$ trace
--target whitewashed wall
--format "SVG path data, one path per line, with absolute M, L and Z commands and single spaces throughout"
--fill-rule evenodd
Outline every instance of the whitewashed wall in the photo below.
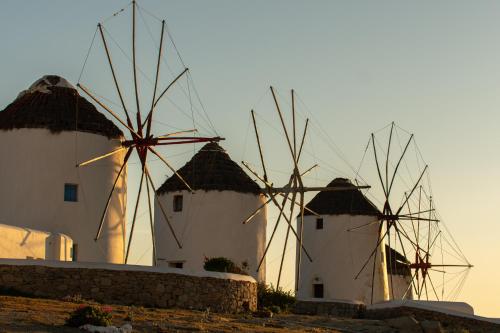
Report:
M 395 300 L 408 299 L 413 299 L 413 291 L 411 286 L 410 288 L 411 282 L 411 276 L 397 275 L 399 274 L 389 274 L 388 277 L 389 294 L 390 298 Z M 391 280 L 391 275 L 393 276 Z
M 0 224 L 0 258 L 23 259 L 39 259 L 67 261 L 71 260 L 71 250 L 73 242 L 70 237 L 60 233 L 54 234 L 42 231 L 25 228 L 21 228 L 4 224 Z
M 68 235 L 78 246 L 78 260 L 82 261 L 122 263 L 124 255 L 126 188 L 126 172 L 120 177 L 105 220 L 101 238 L 96 243 L 94 239 L 107 198 L 125 155 L 121 153 L 82 168 L 75 167 L 77 163 L 116 149 L 121 144 L 118 139 L 110 140 L 103 136 L 89 133 L 71 132 L 52 133 L 45 129 L 17 129 L 9 131 L 0 131 L 0 199 L 0 222 L 12 225 L 42 230 L 52 233 L 62 233 Z M 78 184 L 78 202 L 64 202 L 64 183 Z
M 323 221 L 323 229 L 316 230 L 316 216 L 305 216 L 303 240 L 305 246 L 313 260 L 312 264 L 303 254 L 300 269 L 302 274 L 297 296 L 299 300 L 310 300 L 313 296 L 313 283 L 324 283 L 324 298 L 330 300 L 360 301 L 369 304 L 371 300 L 373 258 L 356 280 L 354 278 L 375 248 L 378 240 L 378 222 L 373 224 L 350 232 L 346 230 L 374 221 L 377 217 L 369 216 L 333 215 L 322 215 Z M 385 248 L 382 243 L 377 252 L 374 287 L 374 303 L 388 300 L 388 294 L 387 275 L 385 261 Z
M 177 261 L 183 262 L 185 269 L 198 271 L 203 270 L 204 258 L 221 257 L 229 258 L 238 265 L 245 261 L 249 264 L 248 273 L 259 281 L 265 281 L 265 260 L 258 274 L 256 269 L 265 249 L 266 237 L 267 212 L 265 208 L 248 224 L 243 225 L 242 221 L 264 202 L 265 198 L 257 195 L 230 191 L 203 191 L 199 190 L 194 194 L 184 191 L 168 193 L 159 196 L 164 206 L 182 245 L 182 249 L 178 248 L 161 213 L 159 205 L 155 201 L 155 231 L 158 265 L 168 265 L 168 262 Z M 179 212 L 173 212 L 173 196 L 183 194 L 183 210 Z

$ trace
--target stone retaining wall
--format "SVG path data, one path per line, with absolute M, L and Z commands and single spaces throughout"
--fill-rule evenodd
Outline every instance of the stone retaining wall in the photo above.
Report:
M 350 303 L 344 302 L 322 301 L 307 301 L 299 300 L 296 304 L 293 312 L 297 314 L 318 315 L 328 315 L 338 317 L 353 318 L 357 318 L 363 315 L 366 308 L 363 304 Z
M 233 279 L 187 275 L 177 273 L 133 270 L 72 267 L 56 267 L 43 265 L 43 261 L 35 265 L 21 264 L 12 265 L 4 264 L 0 259 L 0 288 L 7 289 L 34 296 L 59 299 L 68 296 L 80 295 L 85 299 L 90 299 L 104 303 L 168 308 L 172 307 L 202 310 L 209 308 L 213 311 L 234 313 L 257 309 L 257 284 L 251 278 Z M 216 275 L 216 273 L 207 272 L 207 275 Z

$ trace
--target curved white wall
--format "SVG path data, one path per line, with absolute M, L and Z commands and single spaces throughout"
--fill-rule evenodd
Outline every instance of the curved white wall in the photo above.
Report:
M 204 258 L 221 257 L 229 258 L 238 265 L 245 261 L 248 263 L 248 273 L 259 281 L 265 281 L 265 260 L 258 274 L 256 269 L 265 249 L 266 235 L 267 212 L 265 208 L 248 224 L 241 223 L 266 200 L 263 196 L 227 191 L 205 191 L 199 190 L 192 194 L 187 191 L 165 193 L 159 197 L 162 202 L 172 223 L 174 229 L 183 247 L 179 250 L 162 215 L 158 202 L 155 201 L 155 234 L 157 254 L 157 264 L 161 266 L 168 265 L 168 262 L 177 261 L 183 262 L 184 269 L 198 271 L 203 270 Z M 179 212 L 173 212 L 173 196 L 183 194 L 183 210 Z
M 94 237 L 110 190 L 124 158 L 123 152 L 85 167 L 77 168 L 75 164 L 120 147 L 120 142 L 117 138 L 111 140 L 101 135 L 79 132 L 67 132 L 53 133 L 45 129 L 17 129 L 8 131 L 0 131 L 0 206 L 0 223 L 42 230 L 54 233 L 63 233 L 71 237 L 78 246 L 78 261 L 123 263 L 124 253 L 126 189 L 126 171 L 120 178 L 111 201 L 99 241 L 95 242 Z M 78 184 L 78 202 L 64 202 L 64 183 Z
M 322 282 L 324 290 L 324 299 L 331 300 L 360 301 L 370 305 L 372 282 L 373 258 L 355 281 L 354 278 L 370 255 L 378 242 L 378 222 L 373 224 L 350 232 L 346 230 L 374 221 L 377 217 L 369 216 L 333 215 L 322 215 L 323 221 L 323 229 L 316 229 L 316 216 L 304 216 L 304 224 L 303 243 L 313 260 L 312 264 L 303 254 L 300 268 L 301 274 L 297 297 L 298 299 L 305 300 L 313 298 L 313 284 Z M 387 300 L 388 296 L 387 276 L 385 260 L 385 248 L 383 244 L 378 248 L 376 263 L 374 289 L 374 303 Z

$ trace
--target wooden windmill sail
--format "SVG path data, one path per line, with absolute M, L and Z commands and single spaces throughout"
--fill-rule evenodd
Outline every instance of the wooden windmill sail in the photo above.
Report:
M 393 161 L 392 159 L 396 136 L 399 140 L 398 126 L 391 122 L 389 129 L 387 144 L 387 149 L 383 151 L 375 133 L 371 134 L 367 147 L 373 154 L 377 175 L 383 198 L 382 202 L 381 213 L 378 218 L 379 237 L 372 252 L 366 260 L 355 277 L 357 279 L 362 272 L 367 269 L 372 269 L 372 283 L 375 276 L 375 266 L 368 267 L 371 260 L 376 263 L 378 249 L 387 243 L 389 249 L 398 247 L 407 261 L 398 260 L 390 257 L 393 251 L 389 251 L 387 269 L 391 286 L 390 298 L 395 300 L 392 277 L 397 265 L 405 265 L 412 271 L 411 280 L 406 291 L 403 292 L 403 299 L 412 288 L 418 299 L 431 297 L 438 300 L 443 299 L 444 293 L 438 294 L 437 287 L 431 276 L 431 272 L 446 274 L 446 269 L 463 268 L 465 272 L 472 267 L 457 245 L 453 240 L 448 241 L 452 250 L 445 250 L 443 244 L 439 244 L 440 237 L 444 236 L 446 229 L 442 227 L 442 221 L 438 218 L 431 192 L 424 185 L 428 171 L 428 165 L 422 163 L 417 174 L 409 179 L 414 183 L 405 182 L 400 175 L 402 168 L 409 168 L 406 158 L 411 147 L 416 146 L 414 135 L 410 133 L 408 139 L 404 145 L 399 145 L 401 153 Z M 459 260 L 451 263 L 444 257 L 446 252 Z M 395 194 L 397 186 L 401 189 L 397 195 Z M 385 160 L 382 164 L 381 159 L 385 154 Z M 363 225 L 354 229 L 363 229 Z M 373 302 L 373 284 L 371 301 Z M 417 146 L 416 155 L 420 154 Z
M 103 23 L 99 23 L 97 27 L 111 73 L 114 86 L 125 114 L 125 119 L 119 116 L 112 108 L 105 104 L 104 98 L 101 98 L 88 87 L 79 81 L 76 86 L 113 117 L 129 134 L 128 138 L 124 140 L 119 148 L 115 150 L 80 163 L 76 166 L 82 167 L 121 152 L 126 152 L 125 157 L 117 177 L 109 193 L 108 199 L 104 206 L 101 221 L 95 236 L 96 241 L 100 236 L 101 230 L 117 181 L 125 168 L 133 152 L 136 152 L 140 162 L 141 174 L 137 198 L 134 209 L 131 229 L 125 256 L 125 264 L 129 257 L 131 244 L 133 237 L 142 190 L 145 182 L 147 195 L 149 216 L 153 247 L 153 258 L 156 259 L 154 239 L 154 233 L 151 202 L 151 190 L 156 198 L 156 188 L 147 163 L 148 156 L 152 155 L 158 158 L 184 183 L 187 188 L 192 189 L 176 171 L 169 162 L 157 149 L 161 146 L 187 144 L 205 142 L 216 142 L 223 139 L 219 137 L 202 137 L 189 135 L 197 130 L 193 129 L 164 134 L 154 134 L 152 128 L 152 122 L 160 101 L 178 81 L 182 77 L 188 74 L 188 68 L 184 68 L 174 79 L 161 88 L 160 77 L 166 21 L 161 21 L 160 43 L 158 51 L 153 90 L 150 105 L 146 110 L 141 110 L 141 106 L 136 61 L 136 14 L 138 7 L 136 1 L 132 1 L 132 68 L 135 106 L 127 106 L 125 102 L 126 99 L 114 65 L 108 44 Z M 165 208 L 160 204 L 162 215 L 177 243 L 178 247 L 182 246 L 165 212 Z M 135 117 L 131 116 L 135 110 Z
M 257 269 L 258 271 L 262 265 L 274 238 L 278 227 L 281 220 L 284 219 L 287 225 L 287 229 L 284 247 L 283 249 L 276 288 L 280 287 L 284 259 L 286 252 L 289 235 L 292 232 L 297 241 L 298 253 L 297 266 L 295 280 L 295 289 L 297 290 L 300 280 L 300 267 L 303 253 L 311 263 L 313 259 L 308 252 L 303 243 L 303 230 L 304 212 L 307 211 L 312 214 L 318 216 L 318 214 L 305 206 L 304 197 L 306 192 L 323 191 L 335 191 L 352 190 L 352 187 L 347 188 L 339 187 L 309 187 L 304 184 L 303 177 L 305 175 L 319 165 L 315 164 L 303 171 L 299 167 L 308 127 L 309 119 L 306 120 L 300 139 L 297 135 L 296 125 L 295 94 L 294 90 L 291 90 L 292 127 L 291 130 L 286 126 L 285 119 L 276 95 L 274 88 L 270 87 L 271 92 L 283 133 L 292 162 L 292 171 L 287 184 L 281 187 L 275 186 L 268 176 L 263 150 L 263 146 L 259 134 L 258 128 L 253 110 L 251 111 L 253 126 L 256 138 L 259 154 L 260 161 L 263 173 L 262 175 L 250 167 L 249 164 L 243 161 L 242 164 L 263 184 L 262 193 L 268 197 L 267 201 L 247 218 L 242 223 L 250 223 L 252 219 L 268 204 L 273 203 L 275 207 L 279 210 L 279 214 L 264 252 Z M 293 220 L 297 211 L 299 215 L 298 220 L 298 231 L 293 225 Z M 365 185 L 356 188 L 369 188 L 369 186 Z M 288 215 L 285 211 L 287 206 L 289 210 Z

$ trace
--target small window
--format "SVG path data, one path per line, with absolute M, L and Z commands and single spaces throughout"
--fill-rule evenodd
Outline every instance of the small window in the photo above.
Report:
M 323 229 L 323 218 L 317 218 L 316 221 L 316 229 L 318 230 Z
M 313 297 L 316 298 L 323 298 L 324 296 L 324 288 L 323 284 L 313 284 Z
M 173 210 L 174 212 L 178 212 L 182 211 L 183 207 L 183 196 L 181 195 L 175 195 L 173 199 Z
M 77 202 L 77 194 L 78 186 L 75 184 L 65 184 L 64 187 L 64 201 L 69 202 Z
M 78 260 L 78 244 L 76 244 L 74 243 L 71 249 L 71 255 L 72 261 L 76 261 L 75 262 Z
M 172 268 L 177 268 L 182 269 L 183 267 L 183 262 L 170 262 L 169 261 L 168 266 Z

